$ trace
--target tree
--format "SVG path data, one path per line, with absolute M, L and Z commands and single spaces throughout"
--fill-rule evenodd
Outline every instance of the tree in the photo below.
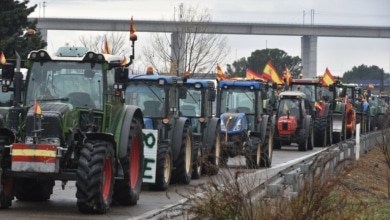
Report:
M 224 35 L 208 34 L 206 27 L 202 26 L 202 23 L 211 21 L 211 17 L 210 12 L 206 9 L 191 6 L 187 7 L 181 4 L 179 8 L 179 14 L 172 19 L 178 23 L 173 32 L 161 33 L 155 33 L 151 34 L 150 44 L 143 48 L 143 53 L 145 62 L 154 67 L 155 71 L 162 73 L 166 72 L 175 75 L 182 75 L 186 71 L 192 73 L 201 71 L 205 73 L 214 72 L 217 64 L 221 64 L 230 51 L 230 49 L 227 45 L 227 39 Z M 172 42 L 172 39 L 177 40 L 177 42 Z M 191 24 L 188 22 L 195 22 L 195 24 Z
M 19 53 L 22 59 L 26 59 L 28 54 L 31 50 L 35 50 L 45 48 L 47 44 L 42 38 L 40 33 L 35 32 L 36 28 L 37 20 L 31 21 L 33 22 L 28 21 L 28 16 L 36 9 L 37 5 L 31 7 L 27 7 L 28 0 L 21 1 L 7 0 L 2 0 L 0 6 L 0 51 L 3 51 L 7 60 L 12 59 L 16 57 L 15 52 L 16 51 Z
M 83 35 L 79 37 L 79 40 L 82 46 L 87 47 L 89 50 L 101 53 L 104 47 L 104 43 L 107 36 L 107 39 L 111 54 L 121 55 L 125 55 L 129 53 L 130 53 L 130 47 L 126 47 L 126 42 L 127 44 L 126 37 L 126 33 L 115 32 L 111 32 L 103 35 L 88 35 L 90 36 Z
M 246 58 L 242 58 L 233 62 L 233 68 L 229 65 L 228 71 L 230 75 L 237 77 L 246 77 L 246 69 L 248 68 L 260 74 L 262 73 L 265 67 L 266 63 L 270 60 L 276 69 L 278 73 L 282 76 L 286 66 L 288 67 L 293 77 L 297 78 L 303 68 L 299 65 L 301 64 L 301 60 L 298 56 L 293 57 L 288 55 L 285 51 L 277 49 L 265 49 L 261 50 L 256 50 L 252 52 L 250 57 Z
M 352 83 L 359 80 L 376 80 L 381 79 L 382 74 L 385 74 L 384 70 L 379 68 L 379 67 L 374 65 L 372 66 L 368 66 L 363 64 L 361 65 L 352 67 L 352 70 L 350 70 L 344 73 L 343 77 L 343 81 L 348 82 L 352 82 Z M 389 74 L 386 74 L 388 76 L 384 78 L 389 78 Z
M 280 76 L 283 76 L 283 72 L 285 71 L 285 65 L 290 69 L 291 75 L 296 79 L 300 73 L 302 69 L 300 65 L 302 60 L 297 56 L 293 57 L 288 55 L 285 51 L 278 49 L 264 49 L 262 50 L 255 50 L 247 60 L 248 65 L 247 67 L 256 72 L 262 73 L 267 62 L 271 61 L 276 70 Z

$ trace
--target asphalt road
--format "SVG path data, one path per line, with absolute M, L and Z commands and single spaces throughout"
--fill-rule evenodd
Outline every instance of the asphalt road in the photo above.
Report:
M 112 206 L 108 213 L 101 215 L 88 215 L 79 213 L 76 204 L 76 199 L 75 195 L 76 191 L 75 182 L 69 182 L 63 191 L 61 187 L 61 182 L 56 182 L 53 194 L 50 200 L 43 202 L 22 202 L 14 199 L 12 206 L 8 209 L 0 210 L 0 220 L 7 220 L 32 219 L 49 220 L 58 219 L 85 220 L 92 219 L 97 220 L 102 219 L 106 220 L 111 219 L 120 220 L 140 218 L 147 216 L 161 209 L 175 204 L 181 200 L 185 199 L 184 195 L 188 195 L 191 188 L 208 181 L 211 177 L 203 176 L 198 180 L 192 180 L 189 185 L 171 185 L 167 192 L 158 192 L 148 191 L 147 188 L 142 190 L 138 203 L 134 206 L 125 207 L 121 206 Z M 316 148 L 312 151 L 300 152 L 296 145 L 291 147 L 284 147 L 280 150 L 275 150 L 273 156 L 272 167 L 268 169 L 250 170 L 243 169 L 241 165 L 246 163 L 240 158 L 230 158 L 228 162 L 229 168 L 225 169 L 221 169 L 219 174 L 211 178 L 218 181 L 218 176 L 239 170 L 245 173 L 262 172 L 266 176 L 270 176 L 279 169 L 289 166 L 302 160 L 306 157 L 322 150 L 322 148 Z

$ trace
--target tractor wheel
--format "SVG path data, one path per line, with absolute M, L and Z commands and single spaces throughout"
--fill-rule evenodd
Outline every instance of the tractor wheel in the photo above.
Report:
M 150 190 L 157 191 L 163 191 L 167 189 L 168 189 L 169 185 L 171 181 L 171 176 L 173 167 L 172 162 L 172 156 L 171 149 L 167 143 L 160 143 L 157 149 L 157 161 L 156 170 L 155 183 L 149 184 L 148 186 Z
M 19 200 L 24 201 L 28 201 L 39 202 L 49 200 L 51 195 L 53 192 L 53 188 L 55 184 L 55 180 L 44 180 L 29 178 L 15 178 L 14 181 L 14 191 L 15 197 Z
M 192 175 L 192 179 L 198 179 L 201 177 L 202 173 L 202 147 L 200 142 L 194 144 L 193 159 L 193 165 L 192 170 L 193 168 Z
M 271 131 L 271 126 L 270 122 L 268 122 L 266 132 L 264 139 L 264 142 L 262 143 L 261 152 L 261 156 L 260 167 L 271 167 L 272 162 L 273 150 L 273 143 L 274 145 L 273 135 Z
M 208 175 L 214 175 L 218 174 L 220 165 L 222 164 L 222 151 L 220 139 L 220 130 L 218 126 L 215 133 L 215 140 L 213 146 L 211 146 L 211 151 L 206 153 L 208 154 L 205 156 L 207 157 L 207 161 L 205 165 L 204 163 L 204 172 Z M 223 164 L 226 165 L 226 163 Z M 227 158 L 226 161 L 227 163 Z
M 111 143 L 103 142 L 86 142 L 80 152 L 80 156 L 76 173 L 76 189 L 77 205 L 80 212 L 94 214 L 102 214 L 108 212 L 112 199 L 114 182 L 115 162 L 115 156 L 113 147 Z
M 172 173 L 172 177 L 173 183 L 178 183 L 189 184 L 191 179 L 192 173 L 192 139 L 192 129 L 190 124 L 186 123 L 183 130 L 182 139 L 179 156 L 178 156 L 177 160 L 173 163 L 175 168 Z
M 252 169 L 256 169 L 260 167 L 261 155 L 261 148 L 262 146 L 260 137 L 252 136 L 251 135 L 250 140 L 248 143 L 246 155 L 246 164 L 247 168 Z
M 327 117 L 316 117 L 314 121 L 314 146 L 317 147 L 322 147 L 326 146 L 327 136 Z
M 138 119 L 133 119 L 131 124 L 129 133 L 128 138 L 126 157 L 120 158 L 120 162 L 123 169 L 124 174 L 124 178 L 115 181 L 114 187 L 113 200 L 114 204 L 123 205 L 135 205 L 138 201 L 141 190 L 142 184 L 144 153 L 143 152 L 143 136 L 141 126 L 141 124 Z
M 281 141 L 277 140 L 274 139 L 273 142 L 273 148 L 278 150 L 281 149 L 282 146 Z
M 13 178 L 8 177 L 6 178 L 2 177 L 4 176 L 0 176 L 0 181 L 1 179 L 0 185 L 1 183 L 0 189 L 1 187 L 0 196 L 0 209 L 5 209 L 9 208 L 12 204 L 13 197 Z M 2 165 L 2 154 L 0 154 L 0 165 Z
M 376 126 L 375 125 L 375 117 L 373 116 L 369 116 L 369 131 L 374 131 Z
M 309 137 L 307 136 L 306 131 L 305 129 L 301 128 L 298 132 L 297 143 L 298 141 L 298 147 L 299 151 L 307 151 L 308 147 L 308 141 Z

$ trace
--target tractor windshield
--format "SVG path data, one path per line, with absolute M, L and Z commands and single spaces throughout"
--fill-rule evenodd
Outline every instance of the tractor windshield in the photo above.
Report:
M 164 110 L 165 96 L 165 92 L 164 87 L 158 86 L 153 84 L 149 85 L 142 83 L 135 83 L 133 84 L 129 84 L 126 89 L 125 96 L 126 104 L 139 106 L 143 113 L 145 117 L 165 117 Z
M 221 90 L 221 113 L 231 112 L 255 114 L 255 91 L 246 89 L 238 88 L 231 88 L 229 89 L 225 89 Z M 261 105 L 260 108 L 262 107 Z
M 102 65 L 95 64 L 91 69 L 91 63 L 68 62 L 34 62 L 27 80 L 27 86 L 26 105 L 30 106 L 33 105 L 35 100 L 42 102 L 60 102 L 69 103 L 76 107 L 99 109 L 103 109 L 103 96 Z
M 316 86 L 314 85 L 301 85 L 293 84 L 292 87 L 292 91 L 299 91 L 303 92 L 306 96 L 306 99 L 312 103 L 314 103 L 316 101 L 316 97 L 321 97 L 321 95 L 319 94 L 317 94 L 317 92 L 320 93 L 320 90 L 317 90 L 316 92 Z
M 283 116 L 289 114 L 293 116 L 299 117 L 300 116 L 299 103 L 300 103 L 299 99 L 296 99 L 293 98 L 289 99 L 281 99 L 279 104 L 278 111 L 278 117 Z
M 187 92 L 186 99 L 180 99 L 180 112 L 182 116 L 194 117 L 198 117 L 200 116 L 202 99 L 201 92 L 200 90 L 197 90 L 191 87 L 190 86 L 187 90 Z

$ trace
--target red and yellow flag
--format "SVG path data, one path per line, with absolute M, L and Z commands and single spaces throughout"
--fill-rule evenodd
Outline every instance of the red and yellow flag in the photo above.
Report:
M 34 114 L 37 115 L 42 115 L 42 112 L 39 104 L 38 101 L 35 101 L 34 108 Z
M 136 29 L 133 21 L 133 17 L 131 17 L 130 24 L 130 35 L 135 33 L 136 31 Z
M 107 36 L 105 36 L 104 46 L 103 51 L 104 54 L 111 54 L 111 53 L 108 41 Z
M 124 56 L 122 61 L 121 62 L 121 66 L 125 66 L 127 63 L 126 56 Z
M 264 69 L 262 75 L 263 73 L 264 78 L 268 79 L 269 80 L 278 84 L 283 84 L 283 82 L 280 77 L 276 70 L 276 68 L 272 65 L 271 61 L 268 61 Z
M 217 80 L 226 80 L 227 78 L 227 77 L 224 73 L 219 65 L 217 65 Z
M 246 78 L 249 79 L 260 79 L 262 80 L 267 81 L 263 76 L 252 70 L 248 68 L 246 70 Z
M 4 54 L 2 50 L 2 53 L 0 55 L 0 64 L 6 64 L 7 62 Z
M 292 78 L 289 68 L 288 69 L 287 65 L 285 65 L 285 72 L 283 77 L 286 84 L 286 85 L 290 85 L 292 82 Z
M 327 87 L 335 82 L 335 80 L 333 76 L 330 72 L 328 68 L 326 68 L 325 72 L 322 78 L 321 82 L 323 86 Z

